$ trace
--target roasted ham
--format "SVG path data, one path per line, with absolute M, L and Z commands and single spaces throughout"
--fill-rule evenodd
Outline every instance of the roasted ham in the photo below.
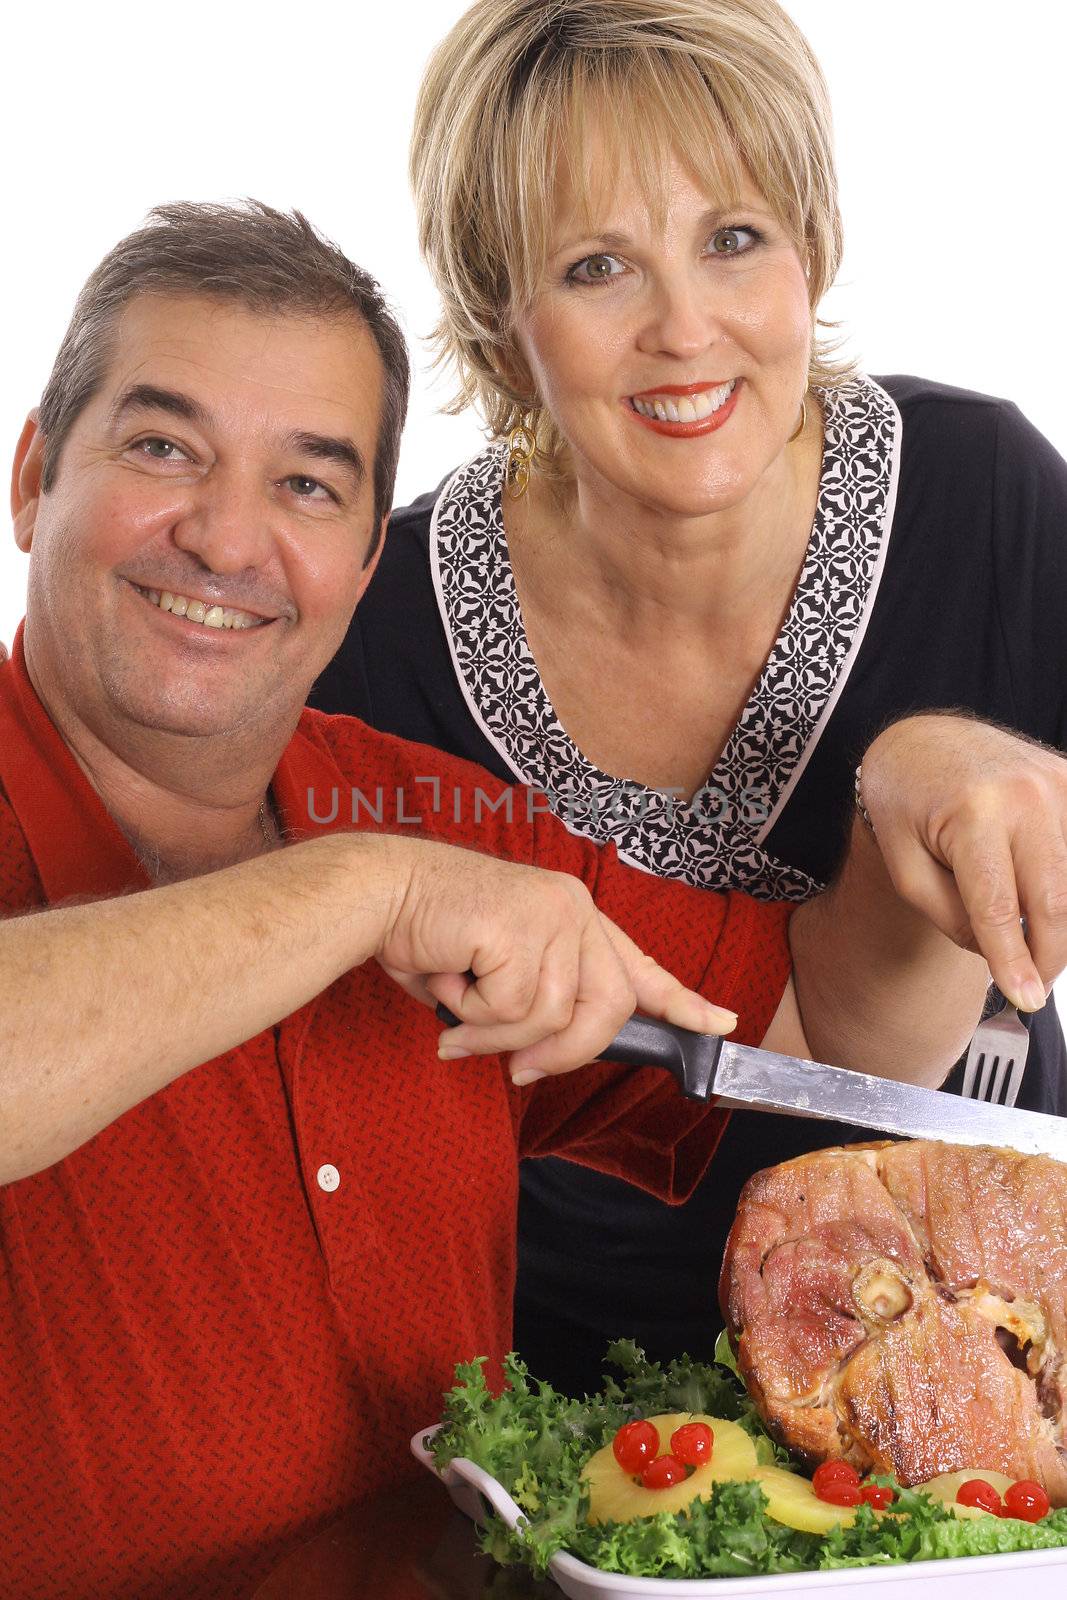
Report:
M 1004 1150 L 915 1141 L 858 1145 L 812 1153 L 754 1175 L 744 1189 L 724 1257 L 719 1296 L 742 1376 L 770 1431 L 810 1465 L 842 1456 L 862 1471 L 892 1472 L 906 1486 L 968 1466 L 1041 1481 L 1054 1505 L 1067 1505 L 1067 1442 L 1064 1438 L 1064 1352 L 1067 1347 L 1067 1164 Z

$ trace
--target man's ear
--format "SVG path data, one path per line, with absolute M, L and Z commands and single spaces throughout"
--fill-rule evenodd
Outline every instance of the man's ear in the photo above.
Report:
M 24 553 L 28 553 L 31 547 L 41 493 L 45 436 L 40 429 L 36 407 L 28 415 L 16 447 L 11 478 L 11 506 L 16 543 Z
M 373 555 L 363 568 L 358 585 L 356 604 L 360 602 L 373 577 L 384 550 L 388 520 L 388 514 L 382 520 L 379 528 L 377 546 Z

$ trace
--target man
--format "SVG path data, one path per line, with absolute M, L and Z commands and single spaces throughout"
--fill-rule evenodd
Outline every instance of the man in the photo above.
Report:
M 832 1057 L 937 1083 L 981 1009 L 987 970 L 892 898 L 873 840 L 861 826 L 841 885 L 793 920 L 799 1006 L 789 974 L 785 911 L 632 874 L 469 766 L 301 707 L 371 577 L 390 498 L 408 387 L 403 340 L 372 282 L 304 223 L 263 208 L 167 207 L 105 259 L 83 291 L 40 407 L 18 443 L 13 492 L 16 539 L 30 557 L 27 621 L 0 676 L 0 1184 L 5 1292 L 0 1307 L 4 1532 L 0 1596 L 245 1594 L 295 1540 L 405 1470 L 407 1436 L 433 1417 L 455 1360 L 508 1347 L 517 1155 L 561 1152 L 681 1198 L 708 1164 L 724 1117 L 685 1102 L 663 1074 L 587 1066 L 634 1008 L 709 1032 L 738 1024 L 738 1037 Z M 439 1025 L 393 983 L 445 1001 L 464 1021 L 437 1053 Z

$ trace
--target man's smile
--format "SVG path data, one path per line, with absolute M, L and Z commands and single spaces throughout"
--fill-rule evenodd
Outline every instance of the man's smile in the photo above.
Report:
M 146 600 L 159 609 L 192 623 L 215 629 L 243 630 L 257 628 L 277 619 L 221 606 L 220 604 L 166 591 L 146 588 L 131 581 L 131 587 Z

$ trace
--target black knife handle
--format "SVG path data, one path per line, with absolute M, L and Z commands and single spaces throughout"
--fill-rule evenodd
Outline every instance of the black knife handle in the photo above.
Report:
M 693 1035 L 662 1021 L 655 1020 L 635 1013 L 628 1020 L 597 1059 L 635 1067 L 654 1065 L 670 1070 L 684 1085 L 685 1044 Z
M 671 1072 L 686 1095 L 703 1101 L 708 1098 L 712 1076 L 723 1041 L 716 1036 L 698 1034 L 671 1024 L 634 1013 L 596 1059 L 634 1067 L 656 1066 Z M 460 1020 L 441 1003 L 435 1008 L 438 1019 L 449 1027 L 460 1026 Z

